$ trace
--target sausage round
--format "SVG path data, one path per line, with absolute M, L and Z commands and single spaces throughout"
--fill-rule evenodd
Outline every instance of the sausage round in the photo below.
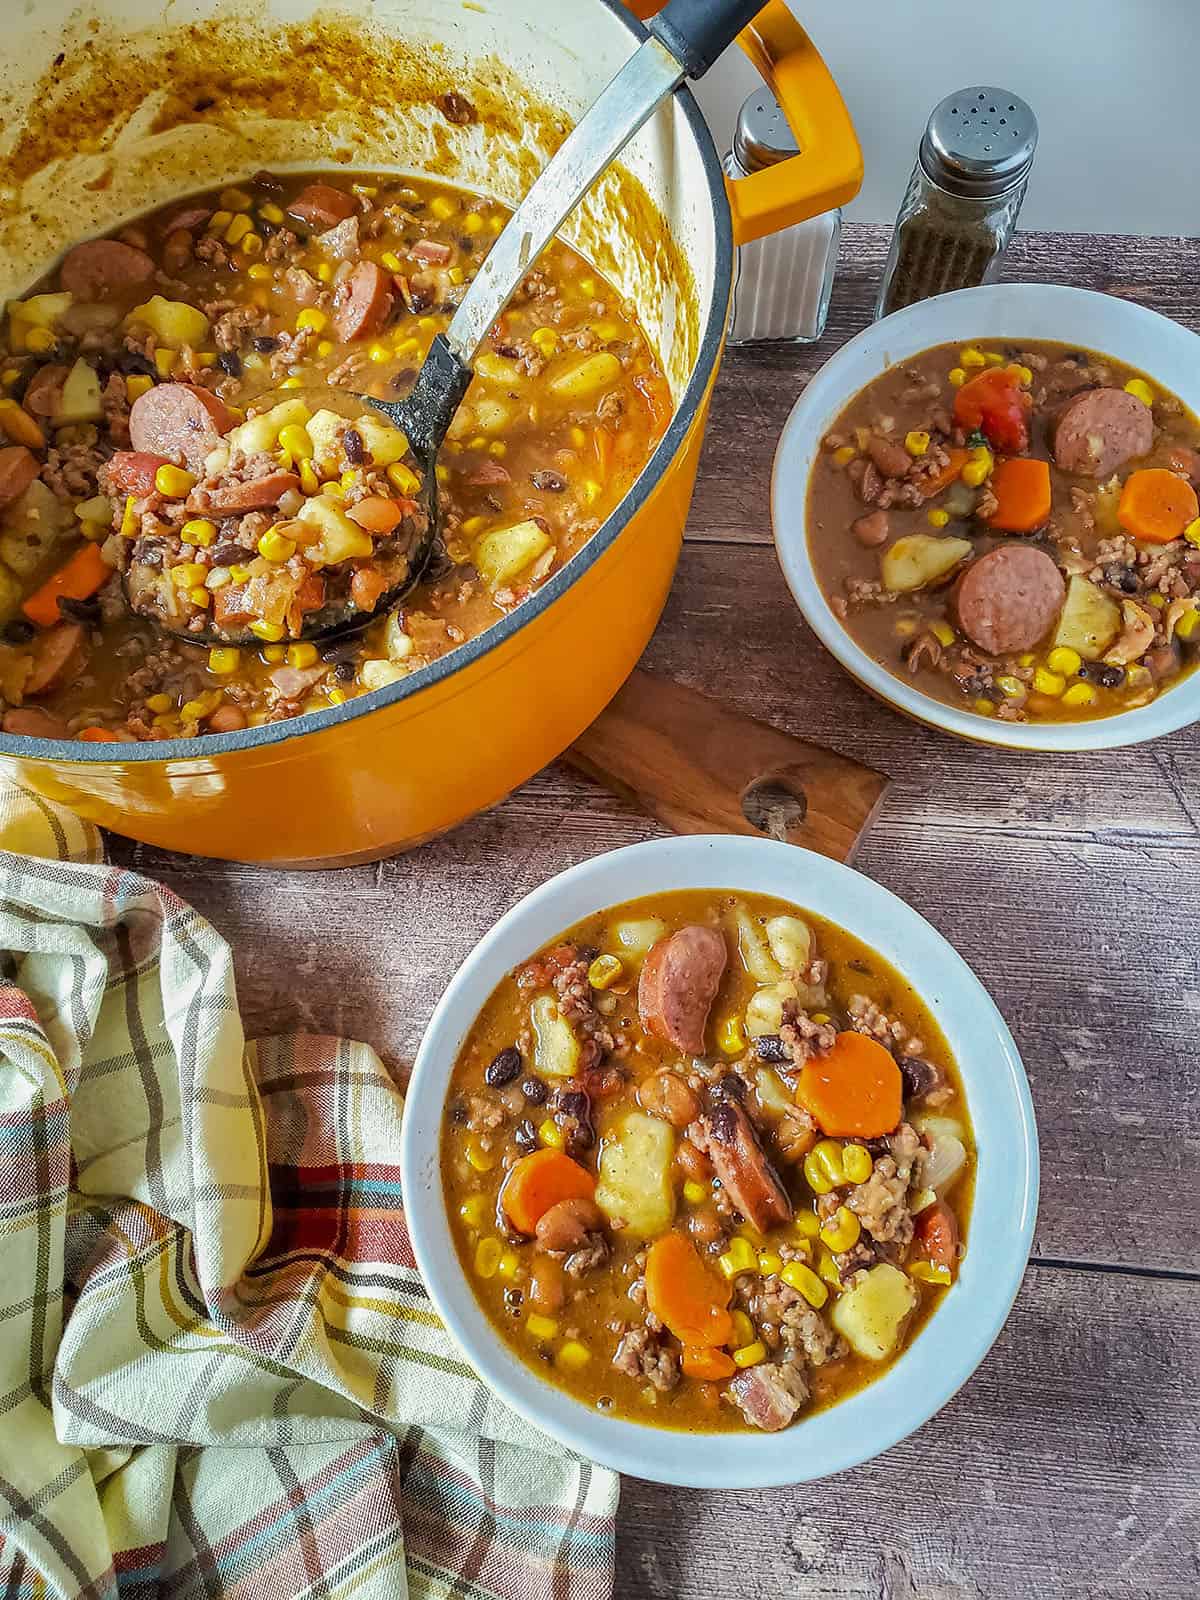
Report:
M 34 647 L 34 666 L 23 688 L 26 696 L 35 696 L 58 686 L 68 667 L 84 643 L 84 629 L 80 623 L 62 622 L 39 635 Z
M 646 958 L 639 981 L 638 1002 L 641 1022 L 649 1033 L 692 1055 L 702 1054 L 708 1016 L 728 960 L 725 940 L 718 931 L 704 925 L 687 925 L 655 943 Z
M 1128 461 L 1147 454 L 1152 447 L 1154 426 L 1152 413 L 1143 401 L 1123 390 L 1109 387 L 1084 391 L 1070 398 L 1060 410 L 1053 434 L 1053 452 L 1056 463 L 1063 471 L 1096 478 L 1106 478 Z
M 290 213 L 313 228 L 328 228 L 356 214 L 359 208 L 352 197 L 333 186 L 321 183 L 313 183 L 305 187 L 286 208 Z
M 228 514 L 267 509 L 275 506 L 287 491 L 299 488 L 299 477 L 293 473 L 281 470 L 254 480 L 224 485 L 209 492 L 206 498 L 207 508 L 222 514 Z
M 84 242 L 72 248 L 65 257 L 60 270 L 60 281 L 63 289 L 82 301 L 98 300 L 113 292 L 125 292 L 149 281 L 156 270 L 154 261 L 144 250 L 116 240 L 97 239 Z
M 158 384 L 136 399 L 129 414 L 130 439 L 135 452 L 147 452 L 174 459 L 181 455 L 192 470 L 202 467 L 205 458 L 233 424 L 233 417 L 220 399 L 202 388 L 185 384 Z
M 971 563 L 957 585 L 953 601 L 960 627 L 973 643 L 988 654 L 1001 655 L 1030 649 L 1042 639 L 1057 618 L 1065 598 L 1065 580 L 1052 558 L 1040 549 L 1027 545 L 1007 545 L 995 548 Z
M 141 497 L 151 494 L 155 488 L 155 477 L 159 467 L 170 464 L 165 456 L 148 452 L 130 451 L 118 451 L 111 457 L 103 470 L 107 481 L 114 490 Z
M 38 460 L 28 448 L 19 445 L 0 448 L 0 507 L 6 506 L 18 497 L 38 475 L 40 468 Z
M 38 368 L 27 386 L 23 400 L 24 409 L 36 416 L 50 418 L 58 412 L 63 387 L 69 371 L 66 365 L 51 363 Z
M 2 721 L 3 732 L 13 734 L 50 739 L 66 739 L 68 735 L 67 723 L 40 707 L 24 706 L 5 711 Z
M 390 276 L 374 261 L 362 261 L 352 271 L 336 292 L 334 300 L 334 327 L 339 339 L 345 341 L 373 334 L 383 325 L 391 309 Z

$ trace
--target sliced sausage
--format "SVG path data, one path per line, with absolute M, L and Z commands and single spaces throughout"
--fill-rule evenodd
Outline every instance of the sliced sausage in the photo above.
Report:
M 353 198 L 334 186 L 318 182 L 307 185 L 287 207 L 288 211 L 311 228 L 320 229 L 330 228 L 357 213 L 359 208 Z
M 324 677 L 329 670 L 328 665 L 323 662 L 315 666 L 307 668 L 294 668 L 286 665 L 275 668 L 270 675 L 271 681 L 284 700 L 298 699 Z
M 765 1432 L 777 1432 L 787 1427 L 808 1398 L 809 1390 L 803 1368 L 793 1363 L 761 1363 L 736 1375 L 729 1384 L 729 1392 L 749 1423 Z
M 222 514 L 228 514 L 267 509 L 277 505 L 282 496 L 290 490 L 298 489 L 300 480 L 296 474 L 281 470 L 253 480 L 219 486 L 206 494 L 207 508 Z
M 164 232 L 169 234 L 179 230 L 192 231 L 207 223 L 212 215 L 212 210 L 207 207 L 195 206 L 184 208 L 167 219 L 163 225 Z
M 727 962 L 725 939 L 717 930 L 701 925 L 688 925 L 655 943 L 646 958 L 639 981 L 638 1002 L 641 1021 L 648 1032 L 690 1054 L 702 1054 L 708 1016 Z
M 793 1214 L 790 1199 L 762 1146 L 748 1114 L 735 1100 L 725 1099 L 689 1131 L 693 1140 L 709 1157 L 716 1176 L 735 1207 L 752 1226 L 764 1233 L 774 1226 L 788 1221 Z
M 26 389 L 23 401 L 24 408 L 33 415 L 49 418 L 55 416 L 59 409 L 62 390 L 69 371 L 66 365 L 52 363 L 39 367 L 32 377 Z
M 2 720 L 3 731 L 12 734 L 50 739 L 64 739 L 69 736 L 65 722 L 39 707 L 27 706 L 6 711 Z
M 958 584 L 952 600 L 961 629 L 973 643 L 988 654 L 1001 655 L 1030 649 L 1044 637 L 1060 613 L 1065 597 L 1065 580 L 1049 554 L 1028 545 L 1007 545 L 993 549 L 970 564 Z
M 193 253 L 193 239 L 191 233 L 184 229 L 176 229 L 167 235 L 162 247 L 161 256 L 163 268 L 169 274 L 177 274 L 183 271 L 192 259 Z
M 233 424 L 233 417 L 220 399 L 204 389 L 186 384 L 158 384 L 136 399 L 129 414 L 130 439 L 135 452 L 149 452 L 174 459 L 181 456 L 194 471 L 202 466 L 205 458 Z
M 337 289 L 334 299 L 334 325 L 338 338 L 343 341 L 369 336 L 378 330 L 386 320 L 391 308 L 390 278 L 378 264 L 372 261 L 361 261 Z
M 35 643 L 33 668 L 24 688 L 25 695 L 35 696 L 57 686 L 84 643 L 84 627 L 77 623 L 63 622 L 42 633 Z
M 1154 426 L 1151 410 L 1136 396 L 1115 388 L 1099 388 L 1079 393 L 1067 401 L 1060 411 L 1053 430 L 1053 453 L 1057 465 L 1065 471 L 1095 478 L 1106 478 L 1128 461 L 1147 454 L 1152 447 Z
M 116 240 L 97 239 L 84 242 L 72 248 L 64 258 L 60 272 L 61 287 L 79 300 L 87 301 L 100 300 L 113 293 L 121 294 L 149 281 L 156 270 L 154 261 L 144 250 Z
M 452 257 L 452 247 L 442 242 L 425 239 L 420 239 L 413 244 L 408 251 L 409 258 L 431 265 L 447 265 Z
M 23 446 L 9 446 L 0 449 L 0 507 L 6 506 L 18 497 L 38 475 L 40 467 L 38 460 L 29 449 Z
M 159 467 L 170 464 L 166 456 L 140 451 L 118 451 L 110 458 L 103 470 L 106 480 L 114 491 L 141 497 L 151 494 L 155 488 L 155 476 Z

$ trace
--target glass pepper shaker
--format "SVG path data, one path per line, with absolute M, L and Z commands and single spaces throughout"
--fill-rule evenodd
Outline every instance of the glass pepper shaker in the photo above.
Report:
M 1036 148 L 1038 129 L 1033 110 L 1017 95 L 996 87 L 974 86 L 945 97 L 930 115 L 897 220 L 876 310 L 876 318 L 935 294 L 988 282 L 996 276 L 1023 200 Z
M 840 236 L 841 212 L 835 209 L 743 246 L 737 251 L 737 271 L 728 343 L 738 345 L 771 340 L 809 343 L 818 339 L 824 330 L 836 266 Z M 738 115 L 732 149 L 723 161 L 724 169 L 731 178 L 742 178 L 798 154 L 798 146 L 780 106 L 768 90 L 759 89 L 744 102 Z

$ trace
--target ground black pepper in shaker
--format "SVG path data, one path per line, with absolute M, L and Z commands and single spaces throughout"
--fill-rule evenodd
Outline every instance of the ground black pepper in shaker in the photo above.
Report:
M 933 295 L 986 282 L 996 276 L 1023 199 L 1037 143 L 1037 121 L 1030 107 L 1016 95 L 995 87 L 973 86 L 946 97 L 935 108 L 928 121 L 897 220 L 876 312 L 877 317 Z

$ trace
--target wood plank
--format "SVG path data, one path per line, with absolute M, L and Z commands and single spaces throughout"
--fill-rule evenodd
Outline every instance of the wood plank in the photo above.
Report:
M 776 443 L 790 409 L 810 377 L 839 347 L 869 323 L 890 236 L 890 228 L 861 224 L 846 226 L 827 330 L 816 346 L 776 345 L 728 349 L 716 390 L 688 530 L 688 538 L 771 542 L 770 477 Z M 1055 282 L 1096 289 L 1138 301 L 1200 332 L 1200 240 L 1054 234 L 1016 235 L 1003 274 L 1009 280 Z
M 630 1479 L 623 1483 L 615 1591 L 620 1600 L 801 1600 L 1068 1600 L 1193 1600 L 1200 1580 L 1197 1551 L 1200 1534 L 1200 1408 L 1193 1379 L 1200 1343 L 1200 1285 L 1034 1267 L 1002 1336 L 979 1372 L 926 1428 L 879 1459 L 824 1483 L 755 1493 L 677 1491 Z

